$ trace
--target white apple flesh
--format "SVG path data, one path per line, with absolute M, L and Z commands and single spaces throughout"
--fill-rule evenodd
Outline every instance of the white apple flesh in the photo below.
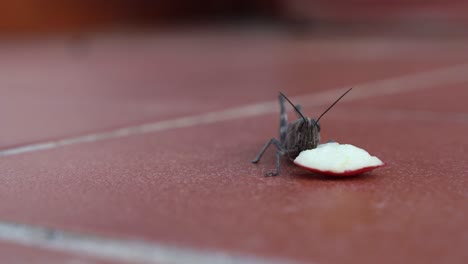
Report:
M 316 147 L 318 148 L 303 151 L 298 155 L 294 161 L 295 164 L 307 170 L 323 174 L 337 176 L 351 176 L 366 172 L 385 165 L 379 158 L 372 156 L 365 150 L 349 144 L 340 144 L 332 141 L 331 143 L 321 144 Z

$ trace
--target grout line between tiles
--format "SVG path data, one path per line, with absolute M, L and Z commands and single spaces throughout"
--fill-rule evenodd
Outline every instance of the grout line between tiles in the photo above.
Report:
M 194 126 L 263 115 L 277 111 L 277 101 L 269 101 L 237 107 L 190 116 L 126 127 L 99 133 L 93 133 L 80 136 L 32 144 L 0 150 L 0 156 L 8 156 L 44 150 L 48 150 L 77 144 L 94 142 L 148 133 L 151 133 L 173 129 L 190 127 Z M 433 87 L 438 85 L 459 83 L 464 81 L 468 81 L 468 64 L 458 65 L 420 73 L 405 75 L 392 78 L 353 85 L 356 88 L 344 98 L 343 101 L 357 100 L 377 96 L 382 96 L 392 94 Z M 292 100 L 303 102 L 303 106 L 313 106 L 328 105 L 340 95 L 347 87 L 343 87 L 322 92 L 293 97 Z
M 84 255 L 92 257 L 130 263 L 185 264 L 263 264 L 278 264 L 283 263 L 300 264 L 296 261 L 276 258 L 265 258 L 254 256 L 239 255 L 218 251 L 201 251 L 169 246 L 137 240 L 129 240 L 115 239 L 81 234 L 36 226 L 0 221 L 0 241 L 19 244 L 24 246 L 35 247 L 53 251 L 64 252 L 80 255 Z
M 468 123 L 468 112 L 457 112 L 435 111 L 412 109 L 388 109 L 377 111 L 373 111 L 370 107 L 358 108 L 348 109 L 347 111 L 341 110 L 336 110 L 340 115 L 331 118 L 340 119 L 347 119 L 352 117 L 357 120 L 380 120 L 384 119 L 386 121 L 424 121 L 441 123 L 445 123 L 449 122 L 454 123 Z

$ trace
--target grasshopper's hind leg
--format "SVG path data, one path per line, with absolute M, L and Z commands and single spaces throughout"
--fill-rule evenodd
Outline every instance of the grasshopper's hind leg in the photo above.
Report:
M 279 97 L 280 109 L 279 133 L 280 143 L 283 144 L 285 142 L 288 130 L 288 120 L 286 108 L 285 104 L 286 102 L 286 98 L 280 93 Z M 302 106 L 298 104 L 299 105 L 294 105 L 297 111 L 296 113 L 299 118 L 303 118 L 302 107 Z
M 295 106 L 298 112 L 297 114 L 296 112 L 296 114 L 298 118 L 302 118 L 303 115 L 304 117 L 302 110 L 302 106 L 299 104 L 295 105 Z

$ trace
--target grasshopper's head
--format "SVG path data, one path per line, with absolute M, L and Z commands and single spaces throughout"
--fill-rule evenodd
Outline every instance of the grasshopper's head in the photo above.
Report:
M 312 119 L 306 117 L 297 120 L 289 125 L 286 143 L 287 144 L 286 148 L 291 149 L 295 149 L 298 153 L 304 150 L 313 149 L 317 147 L 320 141 L 320 126 Z
M 286 138 L 286 149 L 296 149 L 295 155 L 300 153 L 298 152 L 309 149 L 313 149 L 317 147 L 320 141 L 320 126 L 319 121 L 335 104 L 349 92 L 353 88 L 350 88 L 343 94 L 331 105 L 321 114 L 317 120 L 305 117 L 301 112 L 284 94 L 280 93 L 280 95 L 286 99 L 296 111 L 301 118 L 292 123 L 288 127 L 288 132 Z
M 319 120 L 339 101 L 349 92 L 353 89 L 351 88 L 350 88 L 343 94 L 332 104 L 319 116 L 317 120 L 313 119 L 307 118 L 308 127 L 310 132 L 311 139 L 314 143 L 314 149 L 319 144 L 320 136 L 320 127 Z
M 312 149 L 317 147 L 320 141 L 320 127 L 319 123 L 315 120 L 310 118 L 306 118 L 307 122 L 305 122 L 303 130 L 303 137 L 302 141 L 303 141 L 305 146 L 304 150 L 308 149 Z

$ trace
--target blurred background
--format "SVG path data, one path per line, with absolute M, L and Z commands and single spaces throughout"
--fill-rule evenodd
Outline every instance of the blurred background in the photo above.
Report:
M 270 24 L 291 25 L 316 29 L 322 27 L 367 27 L 405 25 L 404 30 L 413 25 L 419 31 L 454 30 L 453 26 L 460 26 L 467 22 L 468 1 L 458 0 L 318 0 L 311 1 L 303 0 L 196 0 L 161 0 L 157 1 L 145 0 L 122 0 L 102 1 L 80 0 L 2 0 L 0 4 L 0 34 L 14 34 L 81 32 L 109 30 L 134 29 L 202 24 L 241 22 L 258 22 Z

